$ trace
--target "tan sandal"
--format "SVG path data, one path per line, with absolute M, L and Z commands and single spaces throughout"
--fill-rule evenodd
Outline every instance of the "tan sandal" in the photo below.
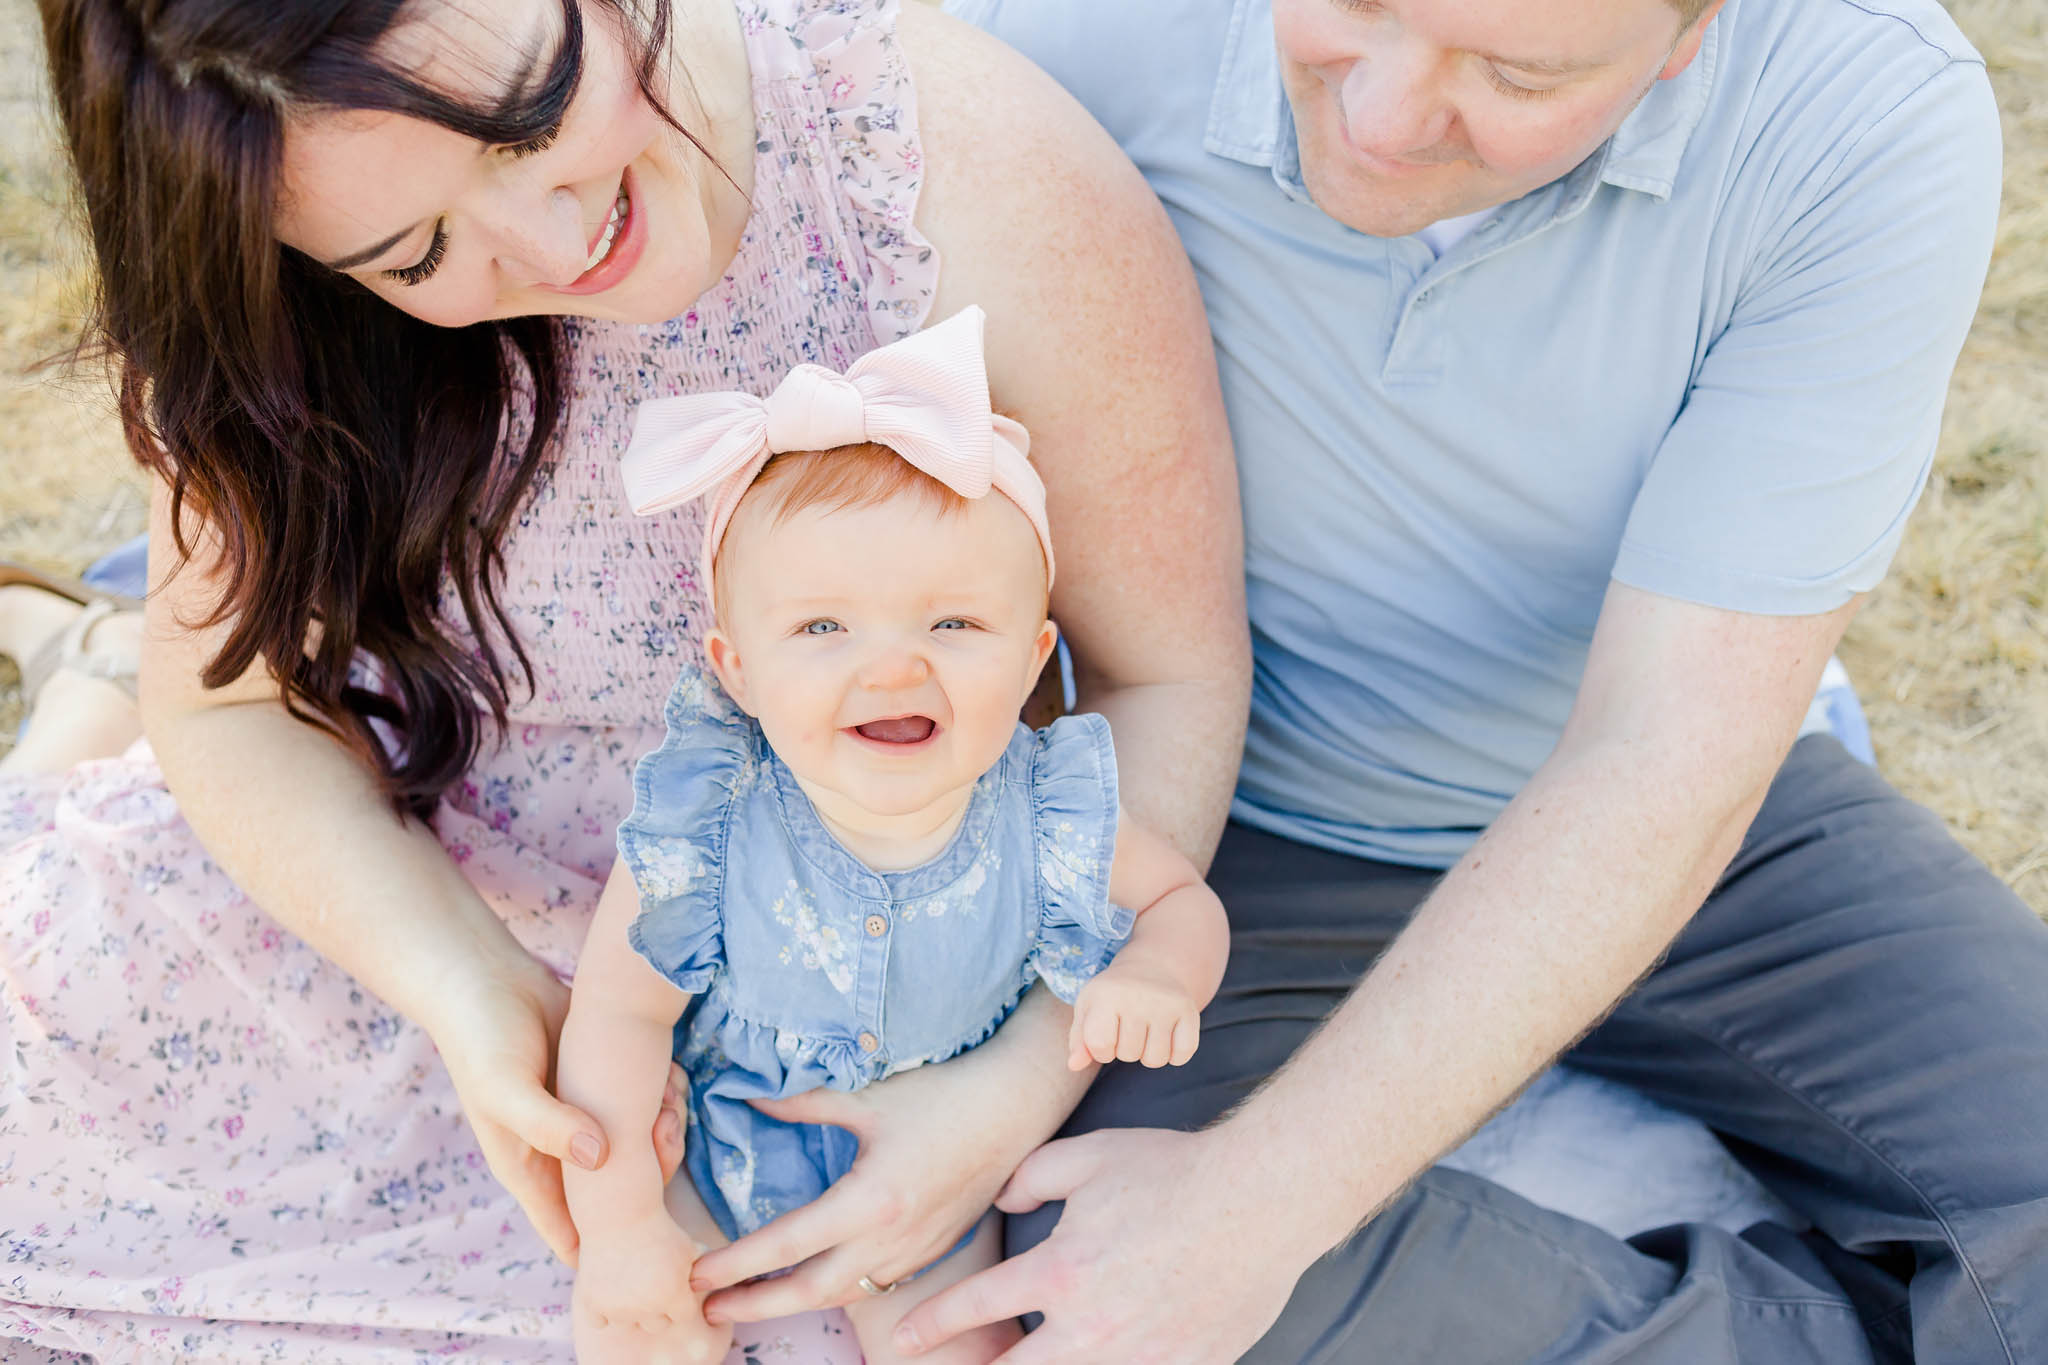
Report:
M 48 574 L 16 562 L 0 560 L 0 588 L 25 585 L 81 605 L 85 609 L 61 632 L 44 643 L 31 657 L 20 662 L 22 696 L 31 705 L 51 676 L 64 669 L 113 683 L 132 698 L 136 698 L 139 660 L 118 660 L 91 656 L 86 649 L 87 637 L 101 621 L 118 612 L 142 610 L 142 600 L 101 590 L 78 579 Z

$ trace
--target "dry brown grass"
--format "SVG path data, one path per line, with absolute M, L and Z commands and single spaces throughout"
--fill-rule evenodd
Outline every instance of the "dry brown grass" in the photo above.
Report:
M 2048 915 L 2048 568 L 2048 198 L 2048 8 L 2038 0 L 1954 0 L 1952 12 L 1986 56 L 2003 116 L 2006 146 L 2004 201 L 1995 253 L 1982 303 L 1953 381 L 1936 471 L 1891 575 L 1864 610 L 1841 651 L 1867 707 L 1882 767 L 1895 784 L 1941 813 L 1962 841 Z
M 1853 628 L 1842 653 L 1867 704 L 1882 765 L 1897 784 L 1941 813 L 1960 838 L 2048 915 L 2048 540 L 2048 26 L 2043 0 L 1954 0 L 1952 9 L 1989 61 L 2004 116 L 2007 148 L 2005 202 L 1995 258 L 1981 309 L 1956 375 L 1935 475 L 1893 572 Z M 26 362 L 61 349 L 78 306 L 80 270 L 38 89 L 31 0 L 0 0 L 0 555 L 71 570 L 143 525 L 143 490 L 113 431 L 103 387 L 23 375 Z M 15 706 L 12 669 L 0 663 L 0 734 L 10 733 Z

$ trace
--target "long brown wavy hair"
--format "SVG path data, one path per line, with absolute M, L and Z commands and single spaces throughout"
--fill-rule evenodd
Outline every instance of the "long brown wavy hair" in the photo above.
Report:
M 529 141 L 557 125 L 581 77 L 584 28 L 578 0 L 564 0 L 564 38 L 539 78 L 488 108 L 472 108 L 381 63 L 377 46 L 413 0 L 39 0 L 53 88 L 88 222 L 99 288 L 78 352 L 111 361 L 128 443 L 138 459 L 170 485 L 175 510 L 191 505 L 221 542 L 222 596 L 203 625 L 230 624 L 201 681 L 218 688 L 263 659 L 292 714 L 327 731 L 373 766 L 396 809 L 422 816 L 475 759 L 489 723 L 502 732 L 515 670 L 530 688 L 532 668 L 497 598 L 502 542 L 564 416 L 563 335 L 558 321 L 528 317 L 447 330 L 421 322 L 277 240 L 273 224 L 287 111 L 354 108 L 417 116 L 494 146 Z M 669 27 L 669 0 L 592 0 L 612 10 L 636 43 L 640 90 L 663 112 L 654 77 Z M 521 381 L 531 389 L 532 430 L 505 469 L 494 459 Z M 453 634 L 440 613 L 443 583 L 454 585 L 475 651 Z M 374 688 L 351 671 L 360 657 L 373 661 Z M 511 664 L 491 644 L 494 635 L 510 644 Z

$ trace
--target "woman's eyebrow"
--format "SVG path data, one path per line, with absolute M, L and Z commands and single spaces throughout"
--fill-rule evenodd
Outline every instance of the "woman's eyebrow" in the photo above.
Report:
M 397 232 L 380 242 L 366 248 L 323 263 L 327 268 L 337 271 L 351 270 L 381 256 L 417 230 L 420 224 L 416 223 Z

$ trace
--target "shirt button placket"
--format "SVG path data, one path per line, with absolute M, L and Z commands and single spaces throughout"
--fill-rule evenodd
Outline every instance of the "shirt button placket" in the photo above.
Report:
M 881 1050 L 889 948 L 887 937 L 890 926 L 889 904 L 885 901 L 870 910 L 862 921 L 864 969 L 862 975 L 865 983 L 873 983 L 875 989 L 862 991 L 860 1016 L 865 1026 L 855 1041 L 864 1057 L 873 1057 Z

